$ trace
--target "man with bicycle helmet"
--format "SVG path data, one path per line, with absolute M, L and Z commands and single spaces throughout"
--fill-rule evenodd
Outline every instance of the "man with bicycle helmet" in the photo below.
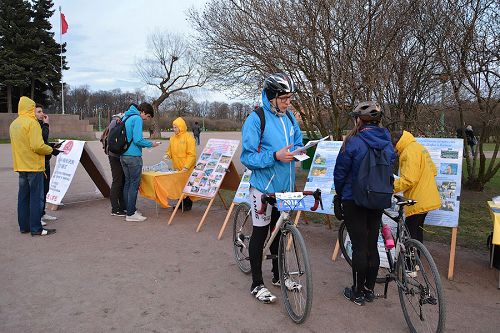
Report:
M 271 74 L 265 79 L 262 94 L 262 110 L 256 110 L 249 115 L 242 128 L 242 152 L 240 157 L 242 164 L 252 171 L 250 182 L 250 202 L 252 214 L 253 230 L 249 245 L 249 252 L 252 275 L 251 293 L 260 301 L 266 303 L 273 303 L 277 298 L 265 287 L 262 276 L 262 253 L 269 231 L 273 229 L 280 215 L 277 209 L 268 205 L 266 214 L 256 214 L 261 207 L 261 197 L 263 193 L 289 192 L 294 190 L 295 172 L 294 154 L 290 153 L 297 148 L 303 146 L 300 128 L 294 116 L 288 111 L 293 95 L 296 91 L 294 83 L 289 76 L 283 73 Z M 277 258 L 272 260 L 273 285 L 280 286 Z M 270 248 L 272 254 L 277 255 L 280 235 L 278 234 L 275 238 Z M 262 132 L 261 121 L 258 112 L 263 112 L 265 124 Z M 290 288 L 298 287 L 290 285 Z
M 359 206 L 354 202 L 353 185 L 358 177 L 361 163 L 370 148 L 382 150 L 390 156 L 390 164 L 394 163 L 395 155 L 388 130 L 380 126 L 382 111 L 380 105 L 375 101 L 360 102 L 351 114 L 355 122 L 355 126 L 345 138 L 337 159 L 334 171 L 334 182 L 336 193 L 341 199 L 344 220 L 352 243 L 352 263 L 353 285 L 344 289 L 344 296 L 358 305 L 363 305 L 367 302 L 371 302 L 375 299 L 374 288 L 380 262 L 378 253 L 377 244 L 383 209 L 371 209 Z

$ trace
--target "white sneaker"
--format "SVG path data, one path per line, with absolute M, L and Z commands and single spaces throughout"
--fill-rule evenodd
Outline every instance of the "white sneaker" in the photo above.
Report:
M 146 220 L 148 218 L 141 215 L 139 215 L 136 211 L 132 216 L 128 216 L 127 214 L 125 221 L 132 222 L 141 222 Z
M 41 223 L 42 227 L 46 226 L 48 224 L 42 220 L 41 219 Z
M 136 214 L 143 216 L 142 212 L 136 209 L 135 215 Z
M 57 217 L 46 214 L 42 216 L 42 219 L 45 220 L 50 221 L 57 220 Z

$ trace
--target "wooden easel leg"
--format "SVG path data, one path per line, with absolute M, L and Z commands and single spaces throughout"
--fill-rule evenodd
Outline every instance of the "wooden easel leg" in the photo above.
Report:
M 450 252 L 449 265 L 448 274 L 448 278 L 449 280 L 453 280 L 454 272 L 455 256 L 456 250 L 457 228 L 455 226 L 453 229 L 452 227 L 452 234 Z
M 173 212 L 169 219 L 168 224 L 169 225 L 171 224 L 176 213 L 181 204 L 184 197 L 184 194 L 181 194 L 181 196 L 177 203 Z
M 227 204 L 226 203 L 223 197 L 220 192 L 219 190 L 218 192 L 219 198 L 220 198 L 222 202 L 225 209 L 228 210 Z
M 332 261 L 336 261 L 338 254 L 340 248 L 339 239 L 337 239 L 334 249 L 332 256 Z
M 209 211 L 215 199 L 215 197 L 213 197 L 210 201 L 207 208 L 206 209 L 204 214 L 196 230 L 196 232 L 200 232 L 198 231 L 200 230 Z
M 225 231 L 226 226 L 229 219 L 234 208 L 235 205 L 236 204 L 232 203 L 227 214 L 223 224 L 218 235 L 217 239 L 220 240 L 224 231 Z
M 325 214 L 326 220 L 327 220 L 327 224 L 329 229 L 332 229 L 332 224 L 331 222 L 328 214 Z

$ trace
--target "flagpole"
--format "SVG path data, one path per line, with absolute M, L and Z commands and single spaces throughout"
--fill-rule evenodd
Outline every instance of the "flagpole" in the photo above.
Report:
M 64 103 L 64 92 L 63 73 L 63 67 L 62 48 L 62 18 L 61 14 L 62 14 L 61 10 L 61 6 L 59 6 L 59 8 L 60 16 L 59 14 L 60 20 L 60 58 L 61 78 L 61 92 L 62 110 L 62 114 L 65 114 Z

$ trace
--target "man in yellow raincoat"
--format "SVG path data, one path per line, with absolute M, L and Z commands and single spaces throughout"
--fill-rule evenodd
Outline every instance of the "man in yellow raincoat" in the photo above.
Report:
M 418 201 L 414 206 L 405 206 L 406 224 L 412 238 L 423 242 L 423 225 L 428 211 L 441 208 L 441 201 L 435 180 L 437 174 L 437 170 L 426 148 L 416 141 L 415 137 L 410 133 L 406 131 L 400 132 L 391 132 L 393 144 L 399 156 L 399 162 L 400 178 L 395 180 L 394 185 L 394 192 L 397 193 L 403 191 L 403 196 Z
M 191 172 L 196 162 L 196 145 L 195 140 L 191 133 L 187 133 L 187 126 L 184 120 L 180 117 L 179 117 L 173 121 L 174 134 L 170 139 L 170 143 L 163 158 L 172 160 L 172 165 L 173 169 L 185 172 Z M 190 210 L 192 206 L 192 200 L 187 196 L 183 201 L 183 210 L 186 211 Z
M 59 152 L 43 142 L 41 128 L 35 116 L 35 102 L 27 97 L 21 96 L 18 106 L 18 116 L 10 125 L 9 131 L 12 148 L 13 168 L 19 175 L 18 210 L 18 222 L 21 233 L 31 233 L 32 237 L 38 235 L 43 236 L 55 233 L 56 229 L 42 229 L 41 220 L 43 206 L 44 188 L 45 155 L 53 154 L 55 157 Z

